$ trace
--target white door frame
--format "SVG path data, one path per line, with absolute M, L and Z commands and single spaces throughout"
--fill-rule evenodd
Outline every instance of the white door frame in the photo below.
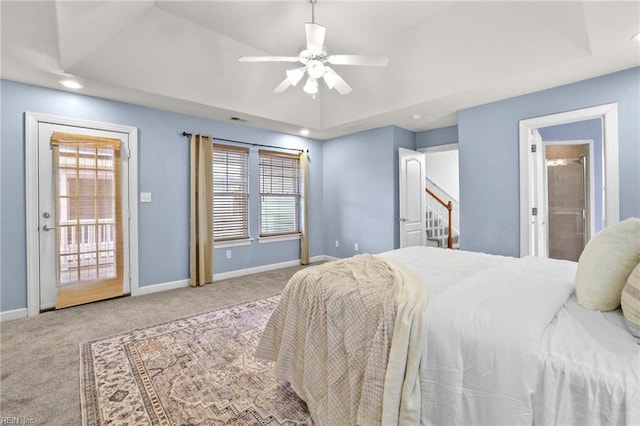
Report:
M 39 267 L 40 262 L 39 247 L 39 240 L 38 177 L 38 128 L 40 123 L 49 123 L 59 125 L 82 127 L 129 134 L 129 174 L 128 185 L 129 223 L 129 255 L 130 289 L 132 295 L 138 294 L 138 241 L 137 168 L 137 128 L 129 126 L 93 121 L 69 117 L 29 112 L 25 112 L 25 152 L 26 224 L 27 262 L 27 316 L 34 316 L 40 313 L 40 290 Z
M 605 208 L 603 214 L 603 221 L 606 226 L 619 222 L 619 181 L 618 126 L 617 103 L 612 103 L 599 106 L 522 120 L 519 123 L 520 210 L 520 257 L 535 254 L 534 239 L 532 235 L 532 207 L 535 207 L 535 168 L 530 166 L 530 139 L 533 131 L 540 128 L 600 118 L 603 123 L 603 145 L 604 179 L 603 183 Z
M 428 153 L 439 152 L 443 152 L 450 151 L 459 150 L 459 143 L 455 142 L 457 143 L 452 143 L 448 144 L 433 146 L 423 147 L 416 150 L 419 152 Z

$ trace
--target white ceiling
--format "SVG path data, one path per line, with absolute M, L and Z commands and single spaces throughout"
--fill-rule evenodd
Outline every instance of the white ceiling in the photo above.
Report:
M 273 55 L 296 56 L 305 42 L 304 23 L 311 21 L 311 5 L 308 0 L 272 1 L 146 1 L 1 1 L 1 78 L 61 89 L 58 82 L 64 76 L 74 76 L 84 84 L 86 94 L 220 120 L 236 116 L 248 120 L 247 125 L 296 134 L 302 127 L 311 129 L 311 137 L 325 139 L 392 124 L 415 132 L 455 124 L 457 110 L 468 107 L 543 89 L 640 65 L 640 44 L 630 40 L 640 29 L 640 1 L 496 1 L 317 1 L 314 20 L 327 28 L 325 43 L 330 54 L 387 54 L 391 63 L 386 68 L 333 66 L 354 90 L 344 97 L 322 85 L 315 100 L 301 90 L 300 84 L 280 94 L 272 94 L 292 63 L 237 63 L 240 55 Z M 409 119 L 411 114 L 421 114 L 422 120 Z

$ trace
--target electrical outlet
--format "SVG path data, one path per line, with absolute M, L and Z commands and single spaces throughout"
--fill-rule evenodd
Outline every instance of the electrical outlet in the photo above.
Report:
M 355 243 L 354 246 L 354 251 L 359 251 L 359 247 L 358 243 Z
M 226 253 L 226 259 L 231 259 L 232 255 L 231 250 L 227 250 Z
M 143 203 L 148 203 L 152 202 L 152 194 L 149 192 L 141 192 L 140 195 L 140 202 Z
M 335 242 L 335 246 L 336 248 L 339 247 L 339 242 L 337 239 Z

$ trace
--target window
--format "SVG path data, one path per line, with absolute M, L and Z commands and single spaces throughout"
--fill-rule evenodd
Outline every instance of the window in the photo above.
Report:
M 213 170 L 214 202 L 213 215 L 214 241 L 225 241 L 248 238 L 248 149 L 232 146 L 213 144 Z
M 261 212 L 260 237 L 300 233 L 300 204 L 302 183 L 299 156 L 272 151 L 260 150 L 259 159 Z

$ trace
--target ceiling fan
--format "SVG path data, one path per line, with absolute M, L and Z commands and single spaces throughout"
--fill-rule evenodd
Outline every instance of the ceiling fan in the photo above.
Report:
M 303 88 L 305 92 L 314 96 L 318 91 L 318 81 L 321 77 L 329 89 L 335 89 L 342 95 L 350 93 L 352 89 L 329 65 L 376 66 L 386 66 L 390 59 L 385 55 L 329 55 L 324 43 L 326 27 L 315 23 L 315 11 L 314 7 L 317 0 L 310 0 L 312 7 L 312 22 L 305 23 L 306 31 L 306 47 L 296 56 L 245 56 L 238 58 L 239 62 L 300 62 L 302 66 L 287 70 L 286 77 L 272 92 L 281 93 L 291 85 L 296 86 L 306 73 L 308 77 Z

